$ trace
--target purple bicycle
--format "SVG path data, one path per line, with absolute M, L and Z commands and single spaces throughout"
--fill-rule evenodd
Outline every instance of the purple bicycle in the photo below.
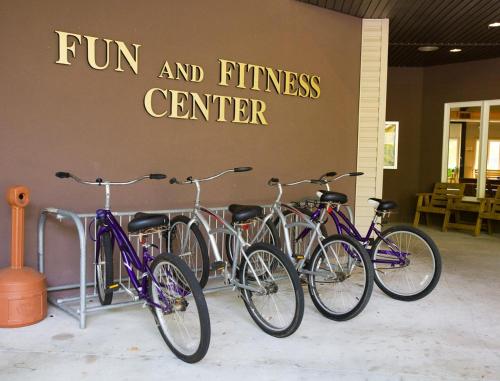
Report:
M 201 288 L 195 276 L 181 259 L 171 254 L 165 253 L 153 257 L 148 249 L 155 245 L 147 243 L 147 237 L 152 233 L 160 233 L 167 229 L 169 221 L 166 215 L 156 214 L 137 213 L 127 226 L 129 234 L 138 235 L 142 250 L 142 259 L 139 258 L 126 234 L 113 215 L 110 206 L 110 186 L 129 185 L 147 179 L 166 179 L 165 174 L 150 174 L 133 180 L 122 182 L 103 181 L 100 177 L 94 181 L 85 181 L 67 172 L 57 172 L 56 176 L 61 179 L 70 178 L 81 184 L 103 186 L 105 190 L 105 208 L 96 210 L 96 244 L 95 263 L 96 285 L 98 296 L 102 305 L 109 305 L 112 301 L 114 292 L 122 288 L 136 300 L 142 299 L 152 312 L 161 335 L 168 346 L 177 357 L 186 362 L 191 363 L 200 361 L 207 353 L 210 341 L 210 323 L 207 305 Z M 113 254 L 115 243 L 120 251 L 124 265 L 135 291 L 131 291 L 121 283 L 115 282 L 113 268 Z M 136 269 L 141 275 L 137 278 Z
M 318 191 L 319 201 L 310 200 L 301 206 L 301 211 L 310 216 L 313 221 L 322 221 L 322 230 L 326 232 L 325 224 L 329 215 L 334 224 L 337 233 L 350 236 L 360 242 L 370 254 L 375 272 L 375 282 L 382 291 L 392 298 L 405 301 L 412 301 L 420 299 L 429 294 L 436 286 L 440 277 L 442 266 L 439 250 L 433 240 L 424 232 L 412 226 L 406 225 L 396 225 L 382 231 L 377 228 L 377 219 L 386 217 L 398 206 L 394 201 L 371 198 L 367 201 L 374 209 L 374 216 L 366 235 L 362 235 L 340 207 L 347 202 L 347 196 L 341 193 L 330 191 L 329 183 L 347 177 L 363 175 L 363 172 L 351 172 L 337 176 L 336 172 L 328 172 L 319 179 L 326 189 Z M 336 201 L 332 203 L 322 202 L 327 198 Z M 327 213 L 326 219 L 322 220 L 325 208 Z

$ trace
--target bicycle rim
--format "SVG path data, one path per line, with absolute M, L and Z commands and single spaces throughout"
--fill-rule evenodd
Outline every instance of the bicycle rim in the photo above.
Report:
M 384 240 L 381 240 L 374 251 L 373 262 L 376 277 L 383 287 L 395 294 L 403 296 L 410 296 L 418 294 L 427 288 L 432 281 L 436 270 L 436 265 L 434 256 L 431 248 L 427 242 L 420 236 L 410 231 L 393 231 L 384 236 Z M 394 261 L 398 259 L 398 253 L 405 260 L 405 264 L 393 264 L 377 263 L 376 260 L 383 260 Z
M 324 310 L 328 313 L 334 315 L 342 315 L 347 314 L 355 309 L 359 304 L 363 302 L 368 277 L 366 268 L 359 252 L 352 244 L 344 240 L 341 239 L 328 242 L 324 246 L 324 250 L 320 249 L 318 253 L 313 259 L 310 269 L 316 273 L 309 277 L 310 289 L 312 295 Z
M 268 329 L 276 332 L 285 330 L 293 324 L 297 307 L 294 286 L 289 274 L 284 265 L 273 253 L 263 249 L 258 249 L 247 254 L 248 259 L 244 261 L 241 271 L 240 278 L 242 284 L 259 290 L 259 292 L 242 289 L 243 295 L 249 307 L 250 313 Z
M 151 293 L 153 302 L 163 307 L 153 307 L 160 327 L 166 339 L 176 350 L 186 356 L 196 353 L 200 345 L 202 334 L 200 320 L 200 314 L 187 281 L 179 268 L 170 262 L 166 261 L 161 261 L 153 270 L 153 275 L 157 283 L 151 281 Z
M 170 252 L 177 254 L 189 267 L 194 274 L 199 283 L 202 281 L 203 275 L 203 255 L 196 236 L 192 229 L 189 229 L 185 223 L 180 222 L 175 224 L 171 227 L 169 248 Z M 187 243 L 185 248 L 181 247 L 185 241 L 187 237 Z
M 113 281 L 113 254 L 111 242 L 111 236 L 109 232 L 104 232 L 100 238 L 100 246 L 98 254 L 96 258 L 95 267 L 95 271 L 96 289 L 100 303 L 103 305 L 109 305 L 112 301 L 114 295 L 110 292 L 106 293 L 107 288 Z

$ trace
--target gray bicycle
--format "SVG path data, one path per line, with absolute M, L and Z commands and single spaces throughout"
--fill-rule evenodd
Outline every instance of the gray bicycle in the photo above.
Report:
M 335 206 L 338 200 L 332 199 L 329 195 L 322 198 L 320 202 L 326 206 L 323 210 L 323 214 L 315 221 L 301 210 L 292 205 L 281 202 L 284 187 L 306 184 L 324 185 L 324 180 L 311 180 L 307 179 L 285 184 L 280 183 L 279 179 L 271 178 L 267 185 L 278 187 L 278 195 L 272 206 L 270 213 L 263 217 L 260 227 L 252 237 L 250 242 L 256 242 L 269 239 L 267 225 L 269 221 L 273 221 L 278 232 L 279 238 L 273 238 L 278 244 L 289 256 L 302 280 L 308 284 L 308 290 L 314 304 L 323 315 L 330 319 L 340 321 L 348 320 L 356 316 L 365 308 L 372 294 L 374 278 L 374 272 L 369 255 L 366 250 L 361 244 L 351 237 L 343 235 L 334 235 L 328 236 L 322 222 L 328 209 Z
M 214 212 L 200 204 L 201 183 L 215 179 L 225 174 L 251 171 L 249 166 L 226 170 L 210 177 L 199 179 L 190 177 L 181 182 L 174 178 L 170 180 L 170 184 L 188 184 L 196 186 L 196 199 L 191 218 L 179 216 L 172 219 L 168 239 L 168 247 L 176 247 L 175 252 L 182 258 L 188 258 L 188 264 L 194 272 L 200 274 L 203 269 L 203 256 L 201 262 L 189 260 L 196 253 L 206 253 L 206 244 L 199 228 L 202 227 L 208 237 L 215 260 L 210 266 L 211 271 L 222 270 L 225 284 L 239 290 L 246 307 L 252 318 L 263 331 L 275 337 L 287 337 L 297 330 L 301 323 L 304 311 L 304 297 L 297 272 L 289 258 L 275 246 L 263 242 L 250 244 L 245 238 L 246 227 L 258 218 L 263 218 L 263 208 L 259 206 L 250 206 L 232 205 L 228 207 L 232 215 L 232 223 L 227 222 Z M 222 258 L 215 238 L 216 234 L 226 234 L 234 238 L 232 265 Z M 213 218 L 221 224 L 222 228 L 212 229 L 205 215 Z

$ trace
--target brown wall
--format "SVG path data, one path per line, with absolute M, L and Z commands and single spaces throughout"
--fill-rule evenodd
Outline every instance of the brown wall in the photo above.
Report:
M 387 120 L 400 120 L 399 162 L 401 166 L 396 170 L 384 170 L 384 197 L 393 198 L 401 204 L 401 210 L 399 216 L 401 221 L 410 221 L 413 216 L 416 201 L 415 192 L 431 191 L 434 183 L 440 181 L 441 173 L 443 121 L 444 103 L 453 102 L 492 99 L 500 99 L 500 59 L 491 59 L 457 64 L 434 66 L 423 68 L 388 68 Z
M 391 121 L 399 121 L 398 164 L 397 169 L 384 169 L 383 198 L 397 200 L 400 207 L 398 214 L 394 215 L 391 219 L 402 221 L 410 220 L 415 201 L 415 193 L 419 183 L 420 157 L 420 130 L 422 118 L 423 90 L 423 68 L 389 68 L 388 76 L 386 120 Z
M 444 113 L 444 103 L 453 102 L 495 99 L 500 99 L 500 59 L 492 59 L 459 64 L 436 66 L 425 69 L 424 76 L 424 109 L 421 139 L 421 173 L 419 185 L 422 191 L 431 190 L 433 183 L 440 180 L 441 173 L 442 137 Z
M 153 1 L 145 3 L 87 1 L 70 4 L 60 0 L 49 2 L 0 2 L 0 41 L 2 48 L 0 110 L 0 191 L 12 184 L 26 184 L 32 191 L 32 202 L 27 212 L 26 263 L 35 265 L 36 222 L 41 207 L 54 206 L 88 213 L 103 205 L 103 190 L 56 179 L 53 174 L 58 170 L 68 170 L 85 178 L 125 179 L 152 172 L 166 172 L 170 177 L 205 176 L 229 167 L 247 165 L 255 167 L 255 172 L 230 176 L 205 186 L 202 197 L 207 205 L 225 205 L 231 202 L 269 203 L 276 193 L 265 185 L 269 177 L 276 176 L 286 181 L 317 175 L 328 170 L 345 171 L 355 169 L 359 88 L 361 20 L 291 0 L 265 1 L 222 0 L 216 1 Z M 216 122 L 212 113 L 210 122 L 151 118 L 142 105 L 145 92 L 153 87 L 254 98 L 267 101 L 268 127 Z M 321 97 L 316 100 L 218 86 L 218 58 L 319 75 L 321 79 Z M 139 73 L 92 70 L 86 62 L 85 45 L 79 46 L 71 66 L 57 65 L 57 37 L 56 30 L 141 44 Z M 194 190 L 156 182 L 144 183 L 113 191 L 112 205 L 115 210 L 148 210 L 192 206 Z M 48 272 L 50 284 L 76 278 L 78 261 L 74 234 L 69 226 L 63 230 L 52 221 L 48 228 Z M 157 78 L 165 58 L 171 63 L 180 62 L 201 65 L 205 71 L 204 82 L 194 83 Z M 8 264 L 10 215 L 6 203 L 0 203 L 0 267 Z M 304 187 L 290 191 L 286 198 L 291 199 L 311 194 L 314 189 Z M 338 187 L 354 200 L 354 182 L 345 182 Z

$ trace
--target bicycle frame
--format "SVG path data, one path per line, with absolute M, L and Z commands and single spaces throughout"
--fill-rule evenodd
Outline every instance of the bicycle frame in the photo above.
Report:
M 247 261 L 251 270 L 255 272 L 253 266 L 248 260 L 245 249 L 251 245 L 244 239 L 239 228 L 235 229 L 226 221 L 209 209 L 200 205 L 200 185 L 198 180 L 191 181 L 196 185 L 197 191 L 195 205 L 193 212 L 193 216 L 187 225 L 188 232 L 193 224 L 201 224 L 208 236 L 213 254 L 217 262 L 224 262 L 215 239 L 215 235 L 221 233 L 231 235 L 237 238 L 236 242 L 234 263 L 238 263 L 243 256 Z M 231 273 L 227 272 L 227 265 L 224 268 L 224 278 L 227 283 L 235 287 L 242 288 L 259 293 L 263 290 L 259 289 L 242 284 L 236 280 L 236 276 L 237 266 L 232 266 Z M 208 219 L 203 215 L 206 214 L 214 218 L 224 226 L 221 228 L 211 229 Z M 186 235 L 182 243 L 181 250 L 183 253 L 187 246 L 189 237 Z M 257 283 L 262 287 L 260 280 L 257 278 Z M 262 262 L 263 267 L 267 265 Z
M 257 241 L 262 238 L 266 223 L 276 214 L 280 220 L 283 226 L 283 232 L 285 240 L 285 245 L 286 253 L 294 264 L 298 272 L 306 274 L 317 274 L 314 272 L 304 269 L 306 262 L 312 254 L 313 243 L 316 242 L 325 250 L 321 240 L 325 238 L 321 232 L 320 225 L 296 208 L 291 205 L 280 202 L 283 191 L 281 183 L 277 184 L 279 190 L 277 198 L 272 206 L 271 212 L 264 217 L 263 221 L 252 242 Z M 307 247 L 304 251 L 304 256 L 297 261 L 293 252 L 289 229 L 295 227 L 304 227 L 304 229 L 296 240 L 304 238 L 311 230 L 313 233 Z M 288 209 L 299 217 L 298 221 L 288 223 L 282 209 Z M 325 211 L 319 213 L 323 219 Z M 341 263 L 334 252 L 338 264 Z M 328 263 L 329 267 L 332 268 L 332 264 Z
M 284 228 L 283 230 L 286 252 L 292 259 L 294 255 L 289 230 L 294 227 L 302 227 L 304 228 L 301 233 L 297 238 L 297 240 L 304 238 L 309 232 L 313 231 L 311 239 L 307 247 L 304 251 L 304 258 L 297 263 L 297 268 L 302 268 L 305 262 L 310 256 L 312 253 L 312 244 L 317 241 L 321 246 L 321 240 L 324 238 L 320 230 L 319 225 L 314 223 L 313 220 L 299 210 L 288 204 L 277 202 L 273 204 L 271 213 L 264 218 L 264 223 L 270 218 L 271 218 L 276 214 L 282 223 Z M 287 209 L 298 216 L 298 221 L 294 222 L 287 222 L 282 209 Z M 260 228 L 263 229 L 264 225 Z
M 325 215 L 324 210 L 328 213 L 334 222 L 338 234 L 345 234 L 350 236 L 358 241 L 368 249 L 372 241 L 370 237 L 373 233 L 385 243 L 386 243 L 391 250 L 380 250 L 379 253 L 398 257 L 394 260 L 386 259 L 372 259 L 373 263 L 383 264 L 398 265 L 404 264 L 408 253 L 401 252 L 394 243 L 384 237 L 381 232 L 376 226 L 376 215 L 375 215 L 365 236 L 362 235 L 348 217 L 341 211 L 339 206 L 333 208 L 329 203 L 326 208 L 324 204 L 320 204 L 310 218 L 315 221 L 321 221 Z M 308 232 L 302 232 L 301 236 L 306 234 Z
M 96 234 L 96 242 L 95 263 L 97 263 L 100 250 L 102 235 L 107 232 L 111 232 L 111 246 L 113 251 L 116 242 L 120 251 L 125 268 L 133 286 L 137 292 L 137 297 L 125 287 L 122 288 L 131 296 L 140 299 L 145 299 L 148 305 L 162 309 L 163 312 L 171 312 L 171 304 L 169 300 L 165 298 L 160 288 L 160 285 L 154 276 L 149 265 L 155 258 L 149 254 L 148 247 L 145 241 L 141 240 L 142 250 L 142 261 L 138 256 L 126 234 L 117 221 L 110 210 L 102 209 L 96 210 L 96 221 L 103 222 Z M 153 283 L 160 291 L 159 296 L 165 304 L 164 307 L 153 302 L 148 293 L 148 277 L 150 277 Z M 179 286 L 175 290 L 179 295 L 186 296 L 190 293 Z M 137 270 L 142 274 L 139 281 L 133 269 Z

